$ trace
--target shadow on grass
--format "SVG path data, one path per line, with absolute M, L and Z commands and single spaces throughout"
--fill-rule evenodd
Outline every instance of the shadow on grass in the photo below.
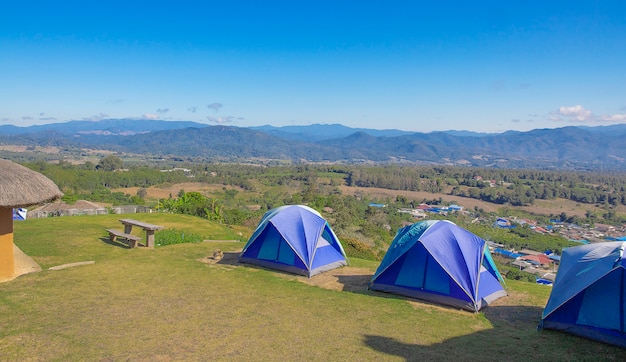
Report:
M 362 339 L 365 346 L 381 353 L 402 358 L 407 361 L 442 360 L 478 360 L 482 361 L 527 360 L 533 355 L 540 356 L 542 360 L 593 360 L 597 358 L 608 360 L 625 360 L 626 350 L 564 333 L 552 331 L 538 331 L 537 327 L 543 308 L 534 306 L 490 306 L 481 311 L 490 322 L 493 328 L 447 339 L 439 343 L 430 344 L 408 343 L 386 336 L 364 334 Z M 416 334 L 420 327 L 416 325 Z
M 414 298 L 404 295 L 373 290 L 368 289 L 369 283 L 373 275 L 372 273 L 368 273 L 364 274 L 347 274 L 343 275 L 337 274 L 333 274 L 337 278 L 337 282 L 342 285 L 342 291 L 350 292 L 354 293 L 367 295 L 379 298 L 403 300 L 409 302 L 422 304 L 428 306 L 436 307 L 437 309 L 448 310 L 457 312 L 460 311 L 463 313 L 473 314 L 473 312 L 462 310 L 456 307 L 436 303 L 421 299 Z
M 398 294 L 369 290 L 368 287 L 370 281 L 373 274 L 370 273 L 366 274 L 344 275 L 336 275 L 338 283 L 342 284 L 343 286 L 341 290 L 343 291 L 367 295 L 374 297 L 380 298 L 404 300 L 409 302 L 413 302 L 435 307 L 442 309 L 447 309 L 453 311 L 457 311 L 460 309 L 453 307 L 435 303 L 420 299 L 412 298 L 411 297 Z
M 404 361 L 450 361 L 454 360 L 465 361 L 497 361 L 516 360 L 520 358 L 507 354 L 506 350 L 499 351 L 491 348 L 485 348 L 486 342 L 494 338 L 498 338 L 497 334 L 491 331 L 481 331 L 469 335 L 448 339 L 443 342 L 430 345 L 425 345 L 406 343 L 387 336 L 368 335 L 364 335 L 364 344 L 371 349 L 389 356 L 401 357 Z M 475 350 L 477 346 L 482 346 L 479 351 Z
M 216 261 L 216 264 L 225 265 L 230 265 L 232 266 L 239 265 L 239 258 L 240 252 L 223 252 L 223 254 L 222 258 Z
M 106 244 L 123 248 L 128 249 L 130 249 L 130 247 L 127 243 L 120 241 L 117 240 L 112 242 L 108 236 L 104 236 L 106 237 L 101 237 L 100 240 Z
M 368 274 L 359 274 L 355 275 L 336 275 L 338 283 L 343 284 L 342 290 L 345 291 L 360 294 L 364 294 L 368 293 L 367 287 L 372 275 Z
M 206 264 L 219 265 L 232 267 L 239 266 L 238 257 L 239 259 L 239 252 L 221 252 L 221 256 L 217 256 L 215 252 L 213 254 L 198 260 Z

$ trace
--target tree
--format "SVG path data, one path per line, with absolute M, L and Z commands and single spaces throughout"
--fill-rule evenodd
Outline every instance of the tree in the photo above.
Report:
M 142 187 L 137 190 L 136 196 L 144 200 L 147 195 L 147 189 Z
M 225 194 L 226 198 L 231 200 L 234 199 L 238 192 L 238 190 L 234 189 L 227 189 L 226 191 L 225 189 Z
M 114 155 L 108 155 L 101 159 L 97 166 L 96 167 L 97 170 L 106 171 L 114 171 L 122 168 L 123 164 L 123 161 L 118 157 Z

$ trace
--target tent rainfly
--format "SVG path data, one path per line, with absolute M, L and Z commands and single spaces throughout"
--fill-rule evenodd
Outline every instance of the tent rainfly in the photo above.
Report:
M 21 208 L 55 200 L 63 195 L 54 182 L 43 175 L 11 161 L 0 159 L 0 279 L 14 276 L 13 226 L 13 208 Z
M 428 301 L 460 308 L 475 312 L 506 294 L 502 284 L 504 282 L 492 258 L 486 241 L 466 230 L 447 220 L 426 220 L 399 229 L 380 265 L 369 283 L 369 289 L 394 293 Z
M 626 247 L 626 242 L 601 242 L 567 248 L 563 250 L 560 266 L 539 326 L 540 329 L 553 329 L 626 348 L 626 260 L 624 254 Z
M 325 219 L 314 209 L 301 205 L 287 205 L 270 210 L 264 215 L 257 228 L 247 243 L 240 255 L 239 261 L 310 277 L 317 274 L 348 264 L 343 247 Z

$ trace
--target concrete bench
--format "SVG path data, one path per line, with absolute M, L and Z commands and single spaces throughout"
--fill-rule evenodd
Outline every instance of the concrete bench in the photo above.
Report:
M 121 219 L 119 220 L 124 226 L 124 233 L 130 234 L 133 226 L 141 227 L 146 233 L 145 246 L 149 248 L 154 248 L 155 241 L 154 240 L 154 235 L 156 230 L 163 229 L 163 226 L 150 224 L 148 223 L 131 219 Z
M 106 230 L 109 234 L 109 239 L 111 242 L 115 242 L 116 238 L 120 238 L 125 239 L 127 244 L 129 248 L 133 248 L 137 246 L 137 242 L 143 238 L 141 237 L 129 234 L 119 230 L 113 229 L 106 229 Z

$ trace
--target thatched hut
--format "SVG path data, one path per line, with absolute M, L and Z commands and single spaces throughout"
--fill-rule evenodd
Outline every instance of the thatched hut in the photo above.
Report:
M 13 208 L 26 207 L 51 201 L 61 197 L 62 193 L 54 182 L 43 175 L 11 161 L 0 159 L 0 278 L 12 277 L 15 271 L 14 260 L 13 233 Z

